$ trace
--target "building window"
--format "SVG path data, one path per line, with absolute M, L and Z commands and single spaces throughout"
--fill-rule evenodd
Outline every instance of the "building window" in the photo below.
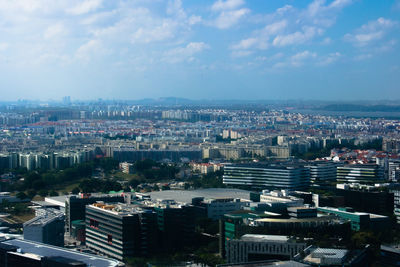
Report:
M 98 229 L 99 225 L 99 222 L 93 219 L 90 219 L 90 223 L 89 224 L 91 228 L 93 228 Z
M 108 244 L 112 244 L 112 235 L 110 234 L 107 235 Z

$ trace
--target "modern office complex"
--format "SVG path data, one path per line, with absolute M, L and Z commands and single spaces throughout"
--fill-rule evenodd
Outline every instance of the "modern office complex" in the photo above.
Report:
M 243 207 L 249 204 L 251 202 L 244 202 L 239 199 L 227 198 L 220 198 L 216 199 L 207 199 L 202 201 L 201 205 L 205 205 L 207 213 L 207 217 L 211 219 L 216 220 L 220 219 L 226 213 L 228 213 L 234 211 L 239 210 Z
M 361 212 L 356 212 L 350 208 L 343 208 L 321 207 L 317 207 L 317 211 L 329 214 L 333 214 L 345 220 L 350 221 L 351 225 L 351 229 L 355 231 L 366 230 L 371 230 L 379 232 L 385 231 L 389 229 L 390 221 L 389 217 L 376 214 Z
M 310 169 L 310 177 L 311 183 L 316 184 L 323 184 L 336 181 L 337 164 L 333 162 L 315 161 L 305 166 Z
M 86 207 L 86 245 L 90 248 L 117 259 L 122 260 L 126 257 L 139 256 L 147 255 L 155 251 L 157 240 L 157 215 L 154 211 L 147 209 L 143 209 L 133 205 L 127 204 L 115 204 L 95 203 Z
M 67 232 L 71 234 L 72 226 L 72 221 L 79 220 L 85 220 L 85 206 L 92 204 L 98 201 L 103 201 L 109 203 L 113 203 L 124 202 L 124 197 L 119 194 L 81 194 L 77 196 L 68 196 L 65 201 L 65 227 Z
M 303 166 L 294 164 L 268 164 L 259 163 L 255 164 L 241 164 L 225 165 L 224 170 L 223 183 L 229 185 L 236 185 L 247 186 L 257 188 L 289 189 L 296 190 L 308 187 L 310 180 L 310 174 L 308 169 Z
M 394 197 L 394 215 L 396 216 L 396 220 L 399 225 L 400 223 L 400 188 L 396 188 L 391 191 L 393 193 Z
M 367 188 L 363 188 L 362 186 L 357 187 L 355 186 L 351 187 L 347 185 L 337 184 L 336 196 L 344 196 L 344 202 L 343 206 L 351 207 L 358 211 L 374 213 L 386 215 L 392 215 L 394 208 L 394 196 L 393 192 L 388 192 L 388 190 L 382 190 L 385 188 L 379 187 L 367 186 Z
M 344 183 L 371 183 L 380 182 L 384 181 L 383 169 L 379 165 L 373 164 L 356 164 L 352 165 L 338 166 L 337 169 L 337 181 Z
M 180 250 L 186 246 L 190 246 L 194 240 L 194 236 L 196 219 L 203 214 L 203 210 L 197 207 L 190 205 L 184 205 L 178 204 L 173 201 L 169 203 L 163 203 L 154 205 L 154 209 L 157 214 L 158 234 L 158 242 L 157 246 L 164 251 L 169 251 Z
M 272 259 L 287 260 L 292 259 L 298 253 L 302 251 L 306 248 L 306 244 L 301 242 L 296 242 L 296 240 L 287 236 L 273 235 L 267 235 L 247 234 L 238 239 L 228 240 L 226 243 L 226 261 L 229 263 L 240 263 Z
M 23 224 L 23 231 L 24 239 L 30 240 L 51 245 L 59 246 L 64 247 L 64 214 L 59 211 L 55 209 L 42 209 L 41 214 Z

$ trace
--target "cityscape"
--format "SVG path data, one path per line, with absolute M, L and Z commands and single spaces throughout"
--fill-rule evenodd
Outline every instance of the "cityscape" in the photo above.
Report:
M 0 0 L 0 266 L 9 267 L 262 267 L 266 266 L 295 267 L 317 266 L 376 267 L 400 266 L 400 18 L 400 1 L 332 0 L 291 1 L 221 0 L 192 1 L 188 0 L 143 1 L 139 0 Z

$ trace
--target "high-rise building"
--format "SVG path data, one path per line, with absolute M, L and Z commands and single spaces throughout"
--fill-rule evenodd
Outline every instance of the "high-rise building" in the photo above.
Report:
M 115 204 L 96 203 L 86 206 L 86 245 L 90 248 L 117 259 L 122 260 L 126 257 L 141 256 L 148 255 L 155 251 L 157 243 L 157 214 L 150 209 L 138 208 L 140 207 L 128 204 Z
M 68 196 L 65 201 L 65 230 L 69 233 L 71 233 L 72 227 L 72 221 L 79 220 L 85 220 L 85 206 L 92 204 L 98 201 L 103 201 L 109 203 L 113 203 L 124 202 L 124 197 L 119 194 L 108 195 L 104 194 L 81 194 L 77 196 Z
M 158 243 L 162 250 L 167 251 L 179 250 L 191 244 L 192 244 L 194 236 L 195 230 L 195 225 L 196 219 L 198 212 L 198 208 L 191 205 L 171 204 L 158 204 L 153 208 L 157 214 L 157 219 L 159 234 L 159 243 Z

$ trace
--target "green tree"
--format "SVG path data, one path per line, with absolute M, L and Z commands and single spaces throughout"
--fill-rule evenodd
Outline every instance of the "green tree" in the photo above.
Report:
M 72 194 L 76 194 L 75 195 L 79 193 L 80 191 L 79 187 L 74 187 L 72 190 Z
M 27 193 L 28 198 L 32 199 L 36 196 L 37 192 L 36 191 L 31 189 L 32 190 L 28 190 Z
M 53 190 L 49 192 L 49 196 L 59 196 L 59 193 L 57 191 Z
M 22 200 L 25 199 L 29 198 L 28 197 L 25 193 L 21 191 L 22 192 L 18 192 L 16 195 L 16 197 Z
M 40 196 L 45 197 L 47 196 L 49 192 L 47 191 L 49 190 L 44 189 L 40 189 L 42 190 L 38 190 L 40 191 L 38 192 Z

